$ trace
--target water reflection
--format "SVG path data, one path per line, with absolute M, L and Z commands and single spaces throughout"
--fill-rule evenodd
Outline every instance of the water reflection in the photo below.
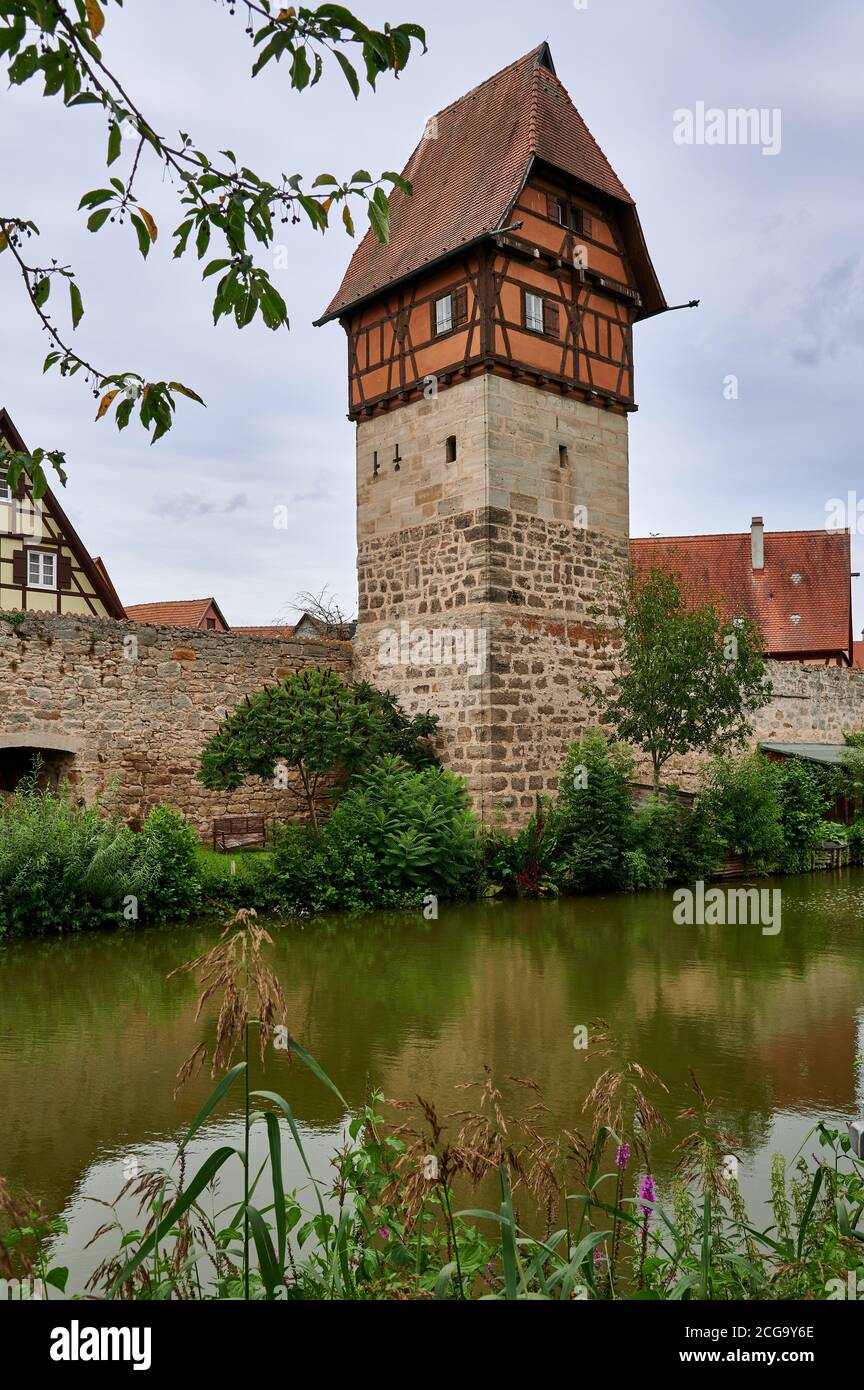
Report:
M 783 881 L 783 931 L 772 938 L 751 927 L 675 927 L 670 894 L 568 900 L 557 903 L 487 903 L 442 910 L 438 923 L 405 913 L 275 928 L 274 962 L 289 1003 L 291 1029 L 357 1106 L 374 1084 L 395 1098 L 423 1094 L 455 1109 L 453 1087 L 491 1066 L 496 1077 L 529 1076 L 543 1089 L 550 1127 L 580 1126 L 582 1102 L 600 1067 L 572 1048 L 574 1025 L 607 1018 L 627 1053 L 657 1071 L 670 1088 L 665 1111 L 671 1120 L 689 1103 L 688 1066 L 693 1068 L 727 1130 L 738 1138 L 744 1183 L 761 1199 L 768 1155 L 776 1147 L 792 1154 L 815 1118 L 847 1116 L 864 1104 L 855 1065 L 864 1032 L 864 872 L 850 871 Z M 104 1219 L 89 1197 L 111 1200 L 124 1182 L 123 1159 L 170 1161 L 174 1142 L 199 1108 L 211 1084 L 205 1074 L 172 1099 L 175 1071 L 202 1033 L 194 1015 L 195 982 L 167 973 L 213 941 L 215 926 L 99 934 L 7 945 L 0 956 L 0 1172 L 67 1217 L 74 1229 L 64 1256 L 78 1277 L 91 1260 L 80 1257 L 81 1239 Z M 287 1093 L 323 1174 L 345 1119 L 335 1098 L 298 1064 L 291 1068 L 274 1052 L 263 1070 L 254 1063 L 253 1083 Z M 218 1132 L 238 1137 L 239 1092 L 202 1140 L 202 1152 Z M 681 1124 L 655 1154 L 660 1178 L 670 1173 Z

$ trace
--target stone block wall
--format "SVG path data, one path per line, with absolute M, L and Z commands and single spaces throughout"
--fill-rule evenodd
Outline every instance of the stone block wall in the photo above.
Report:
M 429 709 L 441 720 L 440 752 L 447 765 L 467 779 L 474 803 L 486 821 L 510 826 L 525 823 L 539 792 L 553 792 L 566 747 L 589 719 L 582 688 L 592 674 L 610 669 L 611 654 L 604 645 L 611 583 L 627 559 L 627 417 L 573 399 L 557 397 L 524 383 L 489 375 L 467 380 L 433 397 L 360 422 L 357 434 L 359 622 L 354 651 L 355 674 L 393 692 L 410 712 Z M 455 458 L 448 462 L 446 439 L 455 439 Z
M 292 798 L 251 778 L 233 793 L 211 792 L 196 780 L 199 753 L 225 714 L 246 695 L 302 669 L 323 667 L 348 677 L 351 670 L 350 643 L 272 639 L 66 616 L 31 615 L 18 627 L 0 619 L 0 761 L 5 750 L 38 747 L 63 756 L 64 770 L 86 800 L 104 799 L 116 805 L 126 821 L 137 825 L 154 805 L 167 801 L 182 810 L 206 836 L 215 816 L 252 813 L 285 819 L 295 805 Z

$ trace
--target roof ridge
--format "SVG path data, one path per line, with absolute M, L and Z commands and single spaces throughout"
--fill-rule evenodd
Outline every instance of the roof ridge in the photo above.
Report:
M 691 533 L 680 535 L 629 537 L 629 543 L 648 543 L 655 544 L 669 541 L 674 542 L 686 540 L 709 540 L 750 539 L 751 532 L 747 530 L 742 532 L 711 533 Z M 772 536 L 825 536 L 835 535 L 839 536 L 852 534 L 848 528 L 830 528 L 823 527 L 808 529 L 764 530 L 765 538 Z
M 478 94 L 485 88 L 494 83 L 520 66 L 527 63 L 529 59 L 536 58 L 545 46 L 541 44 L 518 59 L 510 63 L 435 113 L 435 119 L 442 117 L 455 108 L 461 105 Z M 540 70 L 541 64 L 535 64 L 535 70 Z M 548 68 L 543 70 L 549 72 Z

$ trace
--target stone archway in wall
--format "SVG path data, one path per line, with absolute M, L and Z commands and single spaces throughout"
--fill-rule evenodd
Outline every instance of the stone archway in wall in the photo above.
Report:
M 77 780 L 75 761 L 79 748 L 78 741 L 47 732 L 31 730 L 23 734 L 7 735 L 0 733 L 0 796 L 12 793 L 23 779 L 31 776 L 38 767 L 36 785 L 41 789 L 56 790 L 62 782 L 67 780 L 73 783 Z

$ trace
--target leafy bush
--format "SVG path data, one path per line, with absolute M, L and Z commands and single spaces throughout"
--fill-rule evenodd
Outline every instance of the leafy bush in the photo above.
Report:
M 285 681 L 246 698 L 224 720 L 201 754 L 199 776 L 205 787 L 235 790 L 248 775 L 272 783 L 276 775 L 283 774 L 285 795 L 294 796 L 307 813 L 312 827 L 319 828 L 319 798 L 347 785 L 350 776 L 385 755 L 399 756 L 414 768 L 437 763 L 429 741 L 437 726 L 437 717 L 427 714 L 410 717 L 401 710 L 393 694 L 378 691 L 367 683 L 342 682 L 333 672 L 315 669 L 289 676 Z
M 288 826 L 276 843 L 273 872 L 276 891 L 283 903 L 308 909 L 377 907 L 421 902 L 428 893 L 438 898 L 464 897 L 476 891 L 480 869 L 480 845 L 477 823 L 469 807 L 464 782 L 439 766 L 413 770 L 401 758 L 383 757 L 367 771 L 357 775 L 321 831 Z
M 776 781 L 780 804 L 780 817 L 783 840 L 783 848 L 778 865 L 786 873 L 807 872 L 812 866 L 812 851 L 814 844 L 827 835 L 828 831 L 823 815 L 828 805 L 828 797 L 818 772 L 798 759 L 790 758 L 774 765 Z
M 200 905 L 200 883 L 195 860 L 195 833 L 178 812 L 163 806 L 149 814 L 141 832 L 134 833 L 97 807 L 78 804 L 66 785 L 57 792 L 38 790 L 30 780 L 0 805 L 0 934 L 56 932 L 120 924 L 127 920 L 124 910 L 131 897 L 137 900 L 139 920 L 159 921 L 187 916 Z
M 486 881 L 489 887 L 524 896 L 534 897 L 557 893 L 554 836 L 550 833 L 547 807 L 538 795 L 535 813 L 524 828 L 512 835 L 502 831 L 487 833 L 484 842 L 484 860 Z
M 142 829 L 134 838 L 134 858 L 130 885 L 126 891 L 137 898 L 141 917 L 154 922 L 183 918 L 195 912 L 201 906 L 201 881 L 196 857 L 197 837 L 193 828 L 177 810 L 168 806 L 160 806 L 149 812 Z
M 0 934 L 59 932 L 122 921 L 120 884 L 128 882 L 134 857 L 134 835 L 115 820 L 100 813 L 97 808 L 78 806 L 65 786 L 59 793 L 38 790 L 30 779 L 0 805 Z
M 253 908 L 259 911 L 276 905 L 272 874 L 273 854 L 264 850 L 244 850 L 234 855 L 199 846 L 196 850 L 197 875 L 200 881 L 202 904 L 205 909 L 226 909 Z
M 709 814 L 723 848 L 733 854 L 742 855 L 757 869 L 767 870 L 780 862 L 785 851 L 779 781 L 775 765 L 760 753 L 743 756 L 720 756 L 713 759 L 707 771 L 701 794 L 702 809 Z
M 600 731 L 590 731 L 571 745 L 562 770 L 560 788 L 550 825 L 552 849 L 558 880 L 564 891 L 589 892 L 627 887 L 628 869 L 625 854 L 631 847 L 633 813 L 629 787 L 633 765 L 631 753 L 622 744 L 610 744 Z

